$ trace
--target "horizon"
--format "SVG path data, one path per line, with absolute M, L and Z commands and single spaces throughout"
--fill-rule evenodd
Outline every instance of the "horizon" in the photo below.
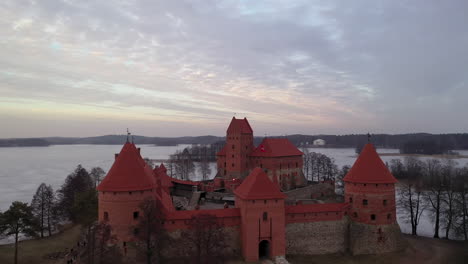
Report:
M 24 1 L 6 0 L 0 7 L 0 32 L 4 37 L 0 42 L 0 121 L 3 125 L 0 138 L 81 137 L 118 134 L 128 127 L 138 134 L 177 137 L 189 135 L 223 135 L 232 115 L 248 118 L 257 135 L 309 134 L 387 134 L 428 133 L 435 134 L 466 133 L 468 126 L 465 106 L 468 95 L 468 62 L 467 1 L 412 1 L 408 3 L 355 1 L 257 1 L 250 3 L 242 1 L 164 1 L 138 2 Z

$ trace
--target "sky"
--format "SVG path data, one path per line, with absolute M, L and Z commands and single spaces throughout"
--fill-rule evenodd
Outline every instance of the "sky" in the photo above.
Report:
M 294 1 L 228 0 L 168 1 L 146 0 L 101 1 L 71 0 L 1 0 L 0 8 L 0 137 L 91 136 L 126 133 L 128 127 L 133 134 L 152 136 L 223 135 L 232 117 L 248 118 L 256 135 L 383 133 L 409 133 L 418 132 L 441 133 L 467 132 L 468 66 L 468 1 L 460 0 L 362 1 L 314 0 Z

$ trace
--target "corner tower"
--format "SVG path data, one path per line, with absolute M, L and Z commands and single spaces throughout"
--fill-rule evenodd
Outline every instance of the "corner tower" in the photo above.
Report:
M 350 249 L 353 254 L 372 254 L 396 251 L 402 247 L 402 240 L 400 230 L 396 220 L 395 186 L 396 180 L 382 161 L 371 143 L 367 143 L 351 169 L 344 178 L 345 186 L 345 201 L 350 204 L 350 216 L 352 221 L 350 228 Z
M 226 143 L 222 150 L 217 154 L 218 158 L 218 176 L 226 179 L 239 178 L 243 178 L 247 176 L 249 172 L 250 166 L 249 154 L 253 151 L 254 147 L 253 142 L 253 131 L 247 119 L 237 119 L 233 117 L 226 133 Z
M 285 255 L 285 205 L 284 200 L 286 196 L 280 191 L 278 186 L 272 182 L 261 168 L 255 168 L 234 192 L 236 196 L 236 207 L 240 208 L 241 218 L 241 226 L 242 254 L 246 261 L 258 261 L 259 258 L 273 258 Z
M 107 221 L 112 227 L 112 231 L 120 241 L 124 242 L 133 240 L 135 230 L 131 227 L 137 225 L 141 214 L 139 206 L 146 198 L 153 199 L 155 196 L 153 190 L 155 183 L 152 170 L 141 157 L 140 152 L 133 143 L 126 142 L 119 154 L 116 154 L 115 161 L 108 173 L 104 179 L 97 188 L 98 192 L 98 221 Z

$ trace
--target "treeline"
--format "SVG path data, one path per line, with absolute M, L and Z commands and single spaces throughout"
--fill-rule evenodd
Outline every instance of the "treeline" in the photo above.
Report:
M 436 134 L 418 133 L 412 134 L 401 134 L 397 135 L 383 134 L 373 134 L 371 139 L 374 144 L 379 147 L 401 149 L 407 142 L 434 142 L 438 145 L 451 150 L 456 149 L 468 149 L 468 133 Z M 59 137 L 50 137 L 34 139 L 6 139 L 0 140 L 0 146 L 17 146 L 21 143 L 22 146 L 35 146 L 35 144 L 63 145 L 66 144 L 104 144 L 119 145 L 126 141 L 127 135 L 107 135 L 105 136 L 77 138 Z M 326 143 L 325 147 L 354 148 L 360 145 L 364 145 L 368 139 L 366 134 L 334 135 L 302 135 L 297 134 L 285 136 L 296 146 L 312 145 L 313 141 L 317 139 L 324 139 Z M 196 144 L 207 145 L 225 141 L 225 137 L 212 136 L 160 137 L 132 136 L 132 140 L 137 144 L 152 144 L 160 146 L 174 146 L 180 144 Z M 254 137 L 254 142 L 257 146 L 264 137 Z
M 371 142 L 378 147 L 399 149 L 409 142 L 433 142 L 437 145 L 451 150 L 456 149 L 468 149 L 468 133 L 452 134 L 437 134 L 415 133 L 413 134 L 401 134 L 397 135 L 381 134 L 371 134 Z M 287 138 L 293 142 L 297 146 L 308 144 L 310 145 L 315 139 L 325 139 L 327 147 L 345 147 L 354 148 L 357 146 L 364 145 L 368 142 L 368 138 L 366 134 L 353 134 L 349 135 L 316 135 L 312 136 L 308 135 L 288 135 Z
M 49 146 L 50 144 L 47 140 L 36 138 L 26 138 L 24 139 L 0 139 L 0 147 L 19 147 L 34 146 L 32 147 L 41 146 Z
M 170 155 L 168 162 L 166 163 L 168 174 L 172 177 L 181 179 L 186 180 L 190 180 L 196 172 L 197 167 L 201 176 L 202 176 L 202 180 L 208 180 L 211 173 L 210 163 L 216 161 L 216 153 L 219 152 L 224 145 L 224 142 L 218 142 L 208 145 L 194 145 L 190 147 L 185 148 L 181 151 L 177 151 L 174 154 Z M 197 166 L 195 164 L 196 161 Z
M 396 159 L 391 161 L 390 166 L 393 175 L 401 180 L 398 203 L 399 209 L 402 210 L 404 218 L 411 224 L 413 235 L 417 235 L 417 229 L 424 211 L 429 211 L 431 219 L 434 224 L 434 238 L 439 238 L 439 231 L 443 229 L 445 238 L 448 240 L 453 232 L 457 237 L 462 237 L 466 242 L 468 239 L 468 166 L 458 167 L 456 162 L 449 159 L 441 161 L 436 159 L 432 159 L 423 161 L 413 157 L 406 157 L 403 162 Z

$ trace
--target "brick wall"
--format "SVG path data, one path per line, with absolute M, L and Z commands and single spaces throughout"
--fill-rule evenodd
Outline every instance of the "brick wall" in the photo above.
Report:
M 285 192 L 287 196 L 286 202 L 287 201 L 292 201 L 300 199 L 304 199 L 319 198 L 323 196 L 333 195 L 335 193 L 334 190 L 335 187 L 333 183 L 329 182 L 324 182 L 326 183 L 320 183 L 309 185 L 305 187 L 300 188 Z

